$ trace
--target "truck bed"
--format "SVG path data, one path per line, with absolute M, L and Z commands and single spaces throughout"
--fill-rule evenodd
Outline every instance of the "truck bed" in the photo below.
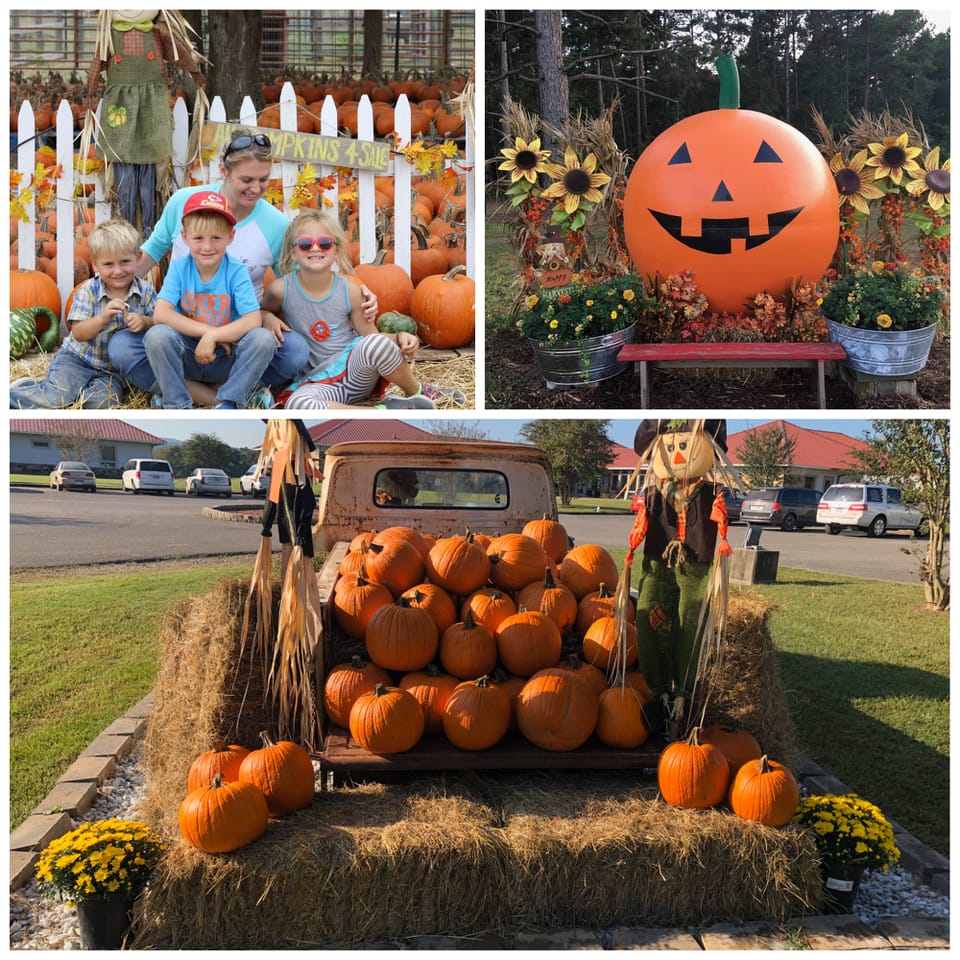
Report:
M 461 750 L 440 737 L 426 737 L 408 752 L 385 756 L 374 754 L 360 747 L 343 728 L 331 727 L 325 739 L 323 750 L 315 755 L 324 773 L 364 775 L 404 771 L 556 769 L 633 769 L 655 768 L 665 743 L 661 737 L 652 737 L 638 749 L 628 750 L 607 747 L 592 738 L 576 750 L 564 752 L 544 750 L 533 745 L 517 733 L 510 733 L 494 747 L 481 751 Z

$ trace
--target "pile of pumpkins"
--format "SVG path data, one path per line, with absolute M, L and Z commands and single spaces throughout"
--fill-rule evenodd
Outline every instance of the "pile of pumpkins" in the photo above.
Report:
M 363 641 L 363 655 L 332 666 L 324 681 L 324 707 L 331 723 L 348 729 L 355 742 L 375 754 L 394 754 L 412 749 L 423 736 L 443 736 L 458 749 L 474 751 L 492 748 L 513 728 L 542 750 L 574 751 L 592 736 L 614 748 L 638 748 L 649 736 L 641 711 L 652 695 L 641 673 L 628 668 L 625 686 L 609 686 L 607 676 L 618 646 L 613 604 L 619 570 L 607 550 L 590 543 L 569 548 L 568 534 L 560 523 L 546 518 L 529 522 L 522 531 L 494 537 L 469 533 L 434 539 L 410 527 L 397 526 L 356 536 L 343 560 L 331 600 L 334 622 L 345 637 Z M 637 661 L 636 627 L 626 623 L 626 666 L 633 667 Z
M 315 777 L 312 762 L 304 749 L 290 741 L 272 741 L 266 733 L 261 733 L 261 748 L 250 750 L 240 745 L 220 742 L 194 759 L 188 773 L 188 793 L 180 804 L 178 818 L 181 835 L 188 844 L 207 853 L 232 852 L 254 841 L 266 831 L 270 817 L 282 817 L 309 806 L 314 797 Z
M 710 809 L 726 801 L 733 813 L 743 819 L 778 828 L 787 824 L 795 814 L 799 803 L 799 784 L 789 768 L 763 754 L 758 742 L 749 731 L 722 724 L 694 727 L 686 739 L 668 744 L 661 753 L 657 768 L 658 787 L 664 800 L 674 806 L 691 809 Z

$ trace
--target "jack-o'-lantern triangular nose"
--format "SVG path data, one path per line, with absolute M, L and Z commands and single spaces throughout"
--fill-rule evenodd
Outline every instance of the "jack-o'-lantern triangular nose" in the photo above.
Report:
M 734 200 L 724 182 L 721 180 L 712 199 L 715 202 L 730 201 Z
M 680 451 L 677 451 L 673 459 L 674 465 L 681 465 L 687 462 Z

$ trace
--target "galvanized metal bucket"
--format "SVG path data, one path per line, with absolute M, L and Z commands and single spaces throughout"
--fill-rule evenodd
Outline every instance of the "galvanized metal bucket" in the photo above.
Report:
M 549 389 L 568 388 L 593 384 L 616 376 L 628 368 L 629 362 L 619 362 L 615 359 L 621 347 L 633 341 L 636 324 L 632 324 L 623 330 L 597 337 L 587 338 L 578 343 L 564 346 L 550 345 L 530 339 L 539 372 Z
M 936 323 L 915 330 L 901 331 L 884 331 L 863 329 L 840 324 L 828 319 L 827 324 L 831 340 L 842 345 L 847 353 L 846 366 L 853 370 L 875 376 L 907 378 L 913 376 L 925 366 L 937 328 Z

